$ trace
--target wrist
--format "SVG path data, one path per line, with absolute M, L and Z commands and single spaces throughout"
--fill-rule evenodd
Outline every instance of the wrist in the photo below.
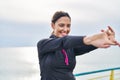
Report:
M 91 39 L 91 38 L 87 36 L 86 35 L 83 39 L 84 44 L 87 45 L 91 45 L 92 40 Z

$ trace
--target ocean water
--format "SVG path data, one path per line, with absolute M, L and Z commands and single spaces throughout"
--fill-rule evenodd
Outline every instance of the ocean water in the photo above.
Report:
M 40 79 L 39 72 L 38 56 L 37 52 L 37 48 L 35 47 L 14 47 L 10 48 L 0 48 L 0 80 L 38 80 Z M 74 72 L 74 74 L 85 72 L 93 71 L 98 70 L 112 68 L 116 67 L 120 67 L 120 59 L 119 61 L 120 53 L 119 55 L 120 51 L 119 48 L 114 48 L 113 46 L 113 48 L 105 50 L 104 49 L 96 50 L 92 52 L 82 55 L 77 57 L 77 63 Z M 82 76 L 80 76 L 76 77 L 76 80 L 90 80 L 92 78 L 98 77 L 100 76 L 110 75 L 110 71 L 106 72 L 105 72 L 93 74 Z M 109 76 L 107 77 L 101 78 L 96 80 L 109 80 Z M 120 70 L 118 70 L 114 72 L 120 73 Z M 118 75 L 117 77 L 119 77 Z M 119 78 L 118 80 L 120 80 Z

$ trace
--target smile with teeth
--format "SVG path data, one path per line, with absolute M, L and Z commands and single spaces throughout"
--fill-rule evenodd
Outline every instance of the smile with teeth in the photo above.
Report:
M 62 37 L 63 36 L 66 36 L 68 34 L 65 32 L 61 32 Z

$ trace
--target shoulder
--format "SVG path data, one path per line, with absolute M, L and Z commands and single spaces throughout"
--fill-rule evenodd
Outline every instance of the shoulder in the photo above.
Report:
M 42 39 L 37 42 L 37 46 L 39 46 L 43 44 L 44 42 L 54 39 L 52 38 L 45 38 L 43 39 Z

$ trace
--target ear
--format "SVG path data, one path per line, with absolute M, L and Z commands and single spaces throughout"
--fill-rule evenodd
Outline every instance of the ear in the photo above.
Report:
M 54 23 L 53 23 L 51 23 L 51 26 L 54 31 L 55 25 Z

